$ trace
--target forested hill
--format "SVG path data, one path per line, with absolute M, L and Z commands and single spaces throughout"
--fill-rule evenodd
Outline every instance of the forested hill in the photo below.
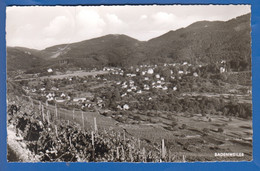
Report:
M 180 62 L 187 61 L 191 63 L 214 63 L 217 61 L 226 60 L 231 66 L 231 68 L 239 68 L 239 70 L 249 70 L 251 67 L 251 35 L 250 18 L 251 14 L 247 14 L 227 21 L 202 21 L 196 22 L 187 27 L 172 31 L 148 41 L 139 41 L 128 36 L 124 35 L 108 35 L 101 37 L 70 44 L 66 44 L 53 46 L 40 51 L 18 47 L 7 47 L 7 70 L 29 70 L 36 71 L 40 69 L 44 69 L 50 67 L 55 68 L 57 67 L 76 68 L 74 67 L 87 68 L 109 66 L 126 66 L 144 63 Z

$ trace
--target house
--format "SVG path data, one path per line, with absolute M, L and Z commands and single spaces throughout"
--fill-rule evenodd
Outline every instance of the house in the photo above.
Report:
M 133 90 L 136 90 L 137 88 L 138 87 L 134 86 L 130 88 Z
M 159 89 L 157 88 L 162 88 L 162 85 L 157 85 L 156 88 Z
M 225 68 L 224 67 L 220 67 L 220 73 L 222 73 L 226 72 Z
M 184 61 L 183 65 L 187 65 L 189 63 L 185 62 Z
M 45 91 L 45 88 L 42 88 L 39 90 L 44 91 Z
M 125 104 L 123 107 L 124 110 L 129 110 L 130 108 L 128 104 Z
M 160 75 L 158 74 L 156 74 L 156 78 L 159 79 L 160 77 Z
M 60 96 L 61 98 L 62 96 L 62 98 L 66 96 L 63 92 Z
M 149 68 L 147 72 L 149 74 L 153 74 L 154 72 L 155 71 L 151 68 Z
M 127 93 L 125 93 L 120 96 L 123 97 L 127 95 Z
M 145 77 L 144 80 L 149 80 L 149 78 L 147 77 Z
M 173 76 L 171 76 L 171 79 L 175 79 L 175 77 Z
M 75 98 L 74 97 L 73 102 L 77 102 L 81 101 L 82 102 L 86 100 L 86 98 Z
M 127 92 L 131 92 L 133 90 L 131 89 L 127 89 Z
M 56 97 L 55 100 L 57 103 L 62 103 L 66 101 L 62 98 Z
M 59 89 L 60 88 L 52 87 L 51 90 L 54 91 L 58 91 Z
M 51 93 L 47 94 L 49 95 L 46 95 L 47 100 L 48 99 L 52 97 L 53 97 L 55 96 Z
M 198 75 L 196 72 L 194 73 L 193 74 L 194 77 L 198 77 Z
M 174 88 L 173 86 L 173 90 L 176 91 L 177 89 L 176 85 Z
M 122 88 L 124 89 L 128 87 L 128 85 L 123 85 Z
M 161 89 L 165 90 L 169 89 L 165 86 Z
M 161 79 L 163 82 L 165 80 L 162 76 Z
M 142 93 L 142 90 L 138 90 L 137 93 L 140 94 Z
M 48 99 L 47 97 L 47 101 L 53 101 L 55 99 L 53 97 L 49 97 Z
M 47 71 L 48 73 L 52 73 L 53 71 L 50 67 Z
M 122 107 L 119 105 L 116 107 L 121 110 L 122 110 Z
M 142 75 L 145 75 L 147 73 L 144 71 L 142 71 Z
M 138 68 L 136 68 L 136 72 L 139 72 L 141 70 Z
M 184 72 L 180 70 L 179 72 L 178 70 L 178 74 L 183 74 Z
M 132 80 L 129 81 L 130 84 L 134 84 L 134 81 Z

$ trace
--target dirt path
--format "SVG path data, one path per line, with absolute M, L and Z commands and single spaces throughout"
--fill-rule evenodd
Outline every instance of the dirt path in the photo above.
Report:
M 7 139 L 8 153 L 7 160 L 10 162 L 39 162 L 39 159 L 34 155 L 32 153 L 27 147 L 22 138 L 17 136 L 16 135 L 14 127 L 10 125 L 7 129 Z

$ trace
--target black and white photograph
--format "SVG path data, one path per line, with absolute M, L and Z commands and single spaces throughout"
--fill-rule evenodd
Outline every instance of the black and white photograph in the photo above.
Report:
M 6 11 L 6 72 L 7 158 L 8 162 L 129 162 L 133 163 L 160 162 L 184 162 L 253 161 L 252 97 L 251 46 L 251 5 L 115 5 L 111 6 L 99 5 L 97 6 L 7 6 Z

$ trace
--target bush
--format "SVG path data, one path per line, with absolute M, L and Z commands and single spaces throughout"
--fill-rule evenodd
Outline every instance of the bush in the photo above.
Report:
M 218 128 L 218 132 L 223 133 L 224 132 L 223 128 Z
M 188 128 L 187 127 L 187 125 L 186 124 L 182 124 L 181 128 L 184 129 Z
M 173 128 L 177 126 L 178 124 L 175 120 L 174 122 L 173 120 L 172 125 Z

